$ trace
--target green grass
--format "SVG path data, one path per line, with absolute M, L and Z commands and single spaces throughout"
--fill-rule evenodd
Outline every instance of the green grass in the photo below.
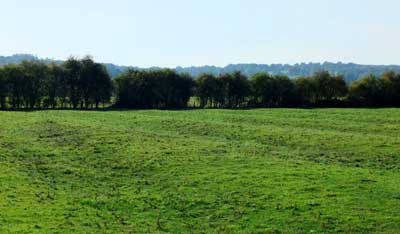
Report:
M 0 112 L 0 233 L 340 233 L 400 233 L 400 109 L 321 109 L 309 110 L 287 109 L 255 110 L 130 111 L 89 112 L 73 111 Z

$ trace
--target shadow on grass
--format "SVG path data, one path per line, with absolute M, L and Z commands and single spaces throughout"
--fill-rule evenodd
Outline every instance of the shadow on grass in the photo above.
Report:
M 130 108 L 112 107 L 93 109 L 83 109 L 77 108 L 79 109 L 67 108 L 58 108 L 46 109 L 42 108 L 26 109 L 0 109 L 0 112 L 27 112 L 27 113 L 31 112 L 54 111 L 66 111 L 89 112 L 124 112 L 143 111 L 148 110 L 171 111 L 184 111 L 207 110 L 240 110 L 244 111 L 268 109 L 296 109 L 303 110 L 326 109 L 368 109 L 375 110 L 393 108 L 400 108 L 400 107 L 391 106 L 379 107 L 340 107 L 308 106 L 303 107 L 251 107 L 229 108 L 204 108 L 198 107 L 176 108 Z

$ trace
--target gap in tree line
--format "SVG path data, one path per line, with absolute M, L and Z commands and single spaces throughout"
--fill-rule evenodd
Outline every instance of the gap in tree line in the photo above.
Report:
M 128 70 L 112 80 L 103 65 L 94 61 L 89 56 L 82 59 L 71 58 L 61 64 L 47 64 L 36 61 L 25 61 L 20 64 L 0 66 L 0 108 L 17 110 L 26 109 L 88 109 L 111 108 L 156 109 L 181 109 L 190 107 L 205 108 L 238 108 L 289 107 L 375 107 L 400 106 L 400 74 L 389 71 L 380 76 L 368 75 L 350 84 L 346 83 L 344 77 L 340 75 L 333 75 L 325 71 L 318 72 L 311 76 L 292 79 L 286 76 L 261 73 L 248 77 L 239 72 L 228 73 L 217 76 L 210 74 L 203 74 L 198 77 L 194 78 L 187 74 L 182 74 L 170 69 L 165 69 L 148 71 L 140 70 Z

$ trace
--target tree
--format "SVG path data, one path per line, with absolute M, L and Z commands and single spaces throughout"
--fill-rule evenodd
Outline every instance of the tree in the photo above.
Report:
M 200 106 L 203 108 L 208 105 L 212 107 L 216 107 L 217 103 L 219 102 L 219 98 L 221 90 L 220 82 L 219 81 L 214 75 L 210 74 L 202 74 L 197 78 L 196 83 L 196 96 L 199 97 L 200 101 Z
M 372 75 L 369 75 L 365 77 L 352 83 L 349 90 L 349 94 L 351 99 L 354 100 L 363 105 L 372 106 L 376 106 L 381 104 L 382 102 L 382 83 L 376 76 Z
M 45 81 L 48 74 L 48 67 L 44 64 L 39 62 L 25 61 L 21 63 L 23 82 L 23 90 L 22 95 L 25 102 L 25 107 L 33 108 L 37 105 L 40 106 L 41 99 L 44 95 L 44 89 L 43 91 Z
M 7 107 L 6 103 L 6 99 L 9 94 L 8 93 L 8 83 L 6 73 L 5 75 L 4 69 L 0 67 L 0 109 L 6 109 Z
M 118 76 L 115 80 L 117 92 L 117 99 L 116 106 L 120 107 L 129 108 L 152 108 L 158 103 L 161 98 L 161 94 L 157 93 L 155 87 L 157 84 L 156 77 L 150 75 L 149 72 L 134 70 L 128 70 Z
M 289 77 L 282 75 L 276 75 L 275 78 L 276 85 L 275 86 L 275 105 L 278 106 L 291 106 L 295 104 L 296 92 L 295 86 L 293 82 L 289 78 Z
M 3 74 L 6 80 L 7 86 L 8 86 L 9 96 L 11 103 L 12 108 L 16 109 L 20 108 L 23 102 L 23 92 L 25 91 L 24 86 L 24 73 L 21 66 L 17 65 L 8 65 L 3 67 Z
M 148 72 L 150 76 L 156 78 L 157 81 L 153 92 L 155 92 L 158 98 L 157 101 L 157 108 L 182 108 L 186 107 L 189 100 L 193 93 L 194 82 L 192 78 L 188 75 L 184 74 L 178 74 L 176 71 L 168 69 L 161 70 Z
M 322 72 L 318 72 L 312 77 L 315 79 L 317 91 L 317 101 L 328 103 L 335 99 L 341 98 L 345 96 L 348 92 L 346 83 L 343 76 L 332 76 L 326 71 L 320 71 Z
M 106 69 L 103 65 L 96 63 L 95 68 L 95 82 L 96 86 L 93 91 L 92 93 L 92 97 L 94 101 L 95 105 L 95 108 L 98 109 L 100 103 L 109 103 L 112 95 L 113 89 L 113 84 L 111 78 Z
M 380 79 L 382 88 L 383 100 L 383 105 L 392 106 L 400 106 L 400 74 L 396 74 L 395 72 L 391 71 L 387 72 L 385 72 L 381 77 Z
M 239 72 L 228 73 L 217 76 L 209 74 L 201 74 L 195 82 L 188 74 L 182 74 L 170 69 L 154 70 L 129 70 L 121 74 L 113 81 L 107 71 L 104 65 L 97 63 L 88 56 L 81 60 L 71 58 L 60 65 L 54 63 L 49 65 L 39 62 L 25 61 L 18 65 L 9 65 L 0 67 L 0 110 L 10 107 L 14 109 L 27 108 L 55 108 L 68 106 L 74 108 L 99 108 L 100 104 L 109 103 L 115 87 L 116 93 L 115 106 L 127 108 L 185 108 L 193 94 L 199 98 L 201 107 L 239 108 L 244 106 L 275 107 L 314 105 L 333 106 L 350 100 L 356 105 L 381 106 L 400 106 L 400 74 L 393 72 L 387 72 L 378 77 L 371 75 L 354 82 L 349 89 L 342 75 L 333 75 L 325 71 L 318 72 L 310 77 L 303 77 L 292 80 L 282 75 L 270 75 L 266 73 L 257 73 L 249 80 L 246 76 Z
M 69 101 L 74 109 L 76 109 L 81 101 L 82 99 L 82 91 L 81 76 L 82 66 L 81 62 L 74 58 L 69 58 L 63 65 L 66 70 L 67 79 L 66 80 L 67 89 Z
M 59 102 L 62 109 L 64 107 L 67 97 L 68 92 L 67 89 L 67 73 L 64 67 L 57 65 L 53 63 L 48 68 L 48 74 L 44 82 L 44 89 L 46 94 L 46 98 L 44 103 L 45 107 L 57 108 Z
M 240 72 L 235 72 L 231 74 L 224 74 L 220 76 L 221 83 L 222 83 L 224 99 L 222 106 L 230 108 L 234 108 L 241 107 L 244 101 L 251 93 L 251 88 L 250 83 L 246 76 L 245 76 Z
M 169 108 L 186 108 L 190 99 L 194 93 L 194 89 L 195 83 L 192 77 L 188 74 L 179 74 L 174 71 L 172 74 L 173 80 L 171 84 L 173 88 L 172 97 L 172 102 L 168 103 Z
M 270 106 L 272 102 L 274 90 L 274 78 L 267 73 L 256 73 L 251 79 L 251 83 L 253 95 L 255 100 L 254 99 L 255 104 L 264 107 Z
M 81 90 L 85 108 L 90 108 L 88 107 L 95 103 L 95 107 L 98 108 L 100 102 L 108 102 L 112 93 L 112 82 L 110 77 L 103 64 L 96 63 L 88 56 L 81 60 L 81 65 L 80 86 L 80 90 Z
M 151 71 L 143 71 L 129 70 L 116 78 L 117 94 L 117 101 L 116 105 L 120 107 L 131 108 L 182 108 L 186 107 L 189 99 L 192 95 L 194 82 L 190 76 L 179 74 L 172 70 L 166 69 L 165 70 Z
M 302 77 L 295 79 L 294 82 L 297 92 L 299 99 L 299 103 L 303 104 L 304 105 L 312 105 L 316 103 L 317 101 L 318 92 L 317 85 L 315 81 L 316 80 L 311 77 Z
M 135 97 L 136 93 L 134 89 L 137 86 L 135 85 L 136 79 L 136 73 L 140 72 L 139 71 L 131 70 L 131 69 L 117 76 L 114 81 L 116 85 L 117 93 L 117 100 L 115 105 L 119 107 L 124 107 L 131 108 L 136 107 Z
M 97 72 L 98 67 L 96 63 L 88 56 L 83 59 L 79 62 L 81 63 L 79 81 L 79 89 L 81 93 L 82 100 L 81 104 L 81 108 L 83 108 L 83 104 L 87 110 L 91 104 L 91 100 L 94 95 L 95 89 L 97 88 L 96 79 L 98 71 Z
M 80 104 L 82 108 L 94 107 L 98 108 L 99 104 L 109 102 L 112 95 L 113 87 L 113 83 L 106 69 L 102 64 L 96 63 L 88 56 L 83 59 L 79 60 L 72 58 L 60 65 L 53 63 L 49 65 L 36 61 L 23 61 L 21 64 L 11 65 L 0 67 L 0 108 L 6 108 L 8 103 L 13 109 L 42 107 L 45 108 L 55 108 L 60 105 L 63 109 L 68 102 L 73 108 L 77 108 Z
M 255 97 L 255 102 L 263 107 L 278 106 L 289 106 L 294 103 L 295 93 L 295 87 L 292 81 L 286 76 L 279 75 L 275 76 L 272 76 L 266 73 L 259 73 L 255 75 L 251 78 L 252 84 L 253 94 Z

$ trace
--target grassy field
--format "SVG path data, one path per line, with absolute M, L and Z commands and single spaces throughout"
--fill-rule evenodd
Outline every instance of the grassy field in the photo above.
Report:
M 254 110 L 133 111 L 84 112 L 75 111 L 0 112 L 0 233 L 339 233 L 400 233 L 400 109 L 320 109 L 308 110 L 286 109 Z

